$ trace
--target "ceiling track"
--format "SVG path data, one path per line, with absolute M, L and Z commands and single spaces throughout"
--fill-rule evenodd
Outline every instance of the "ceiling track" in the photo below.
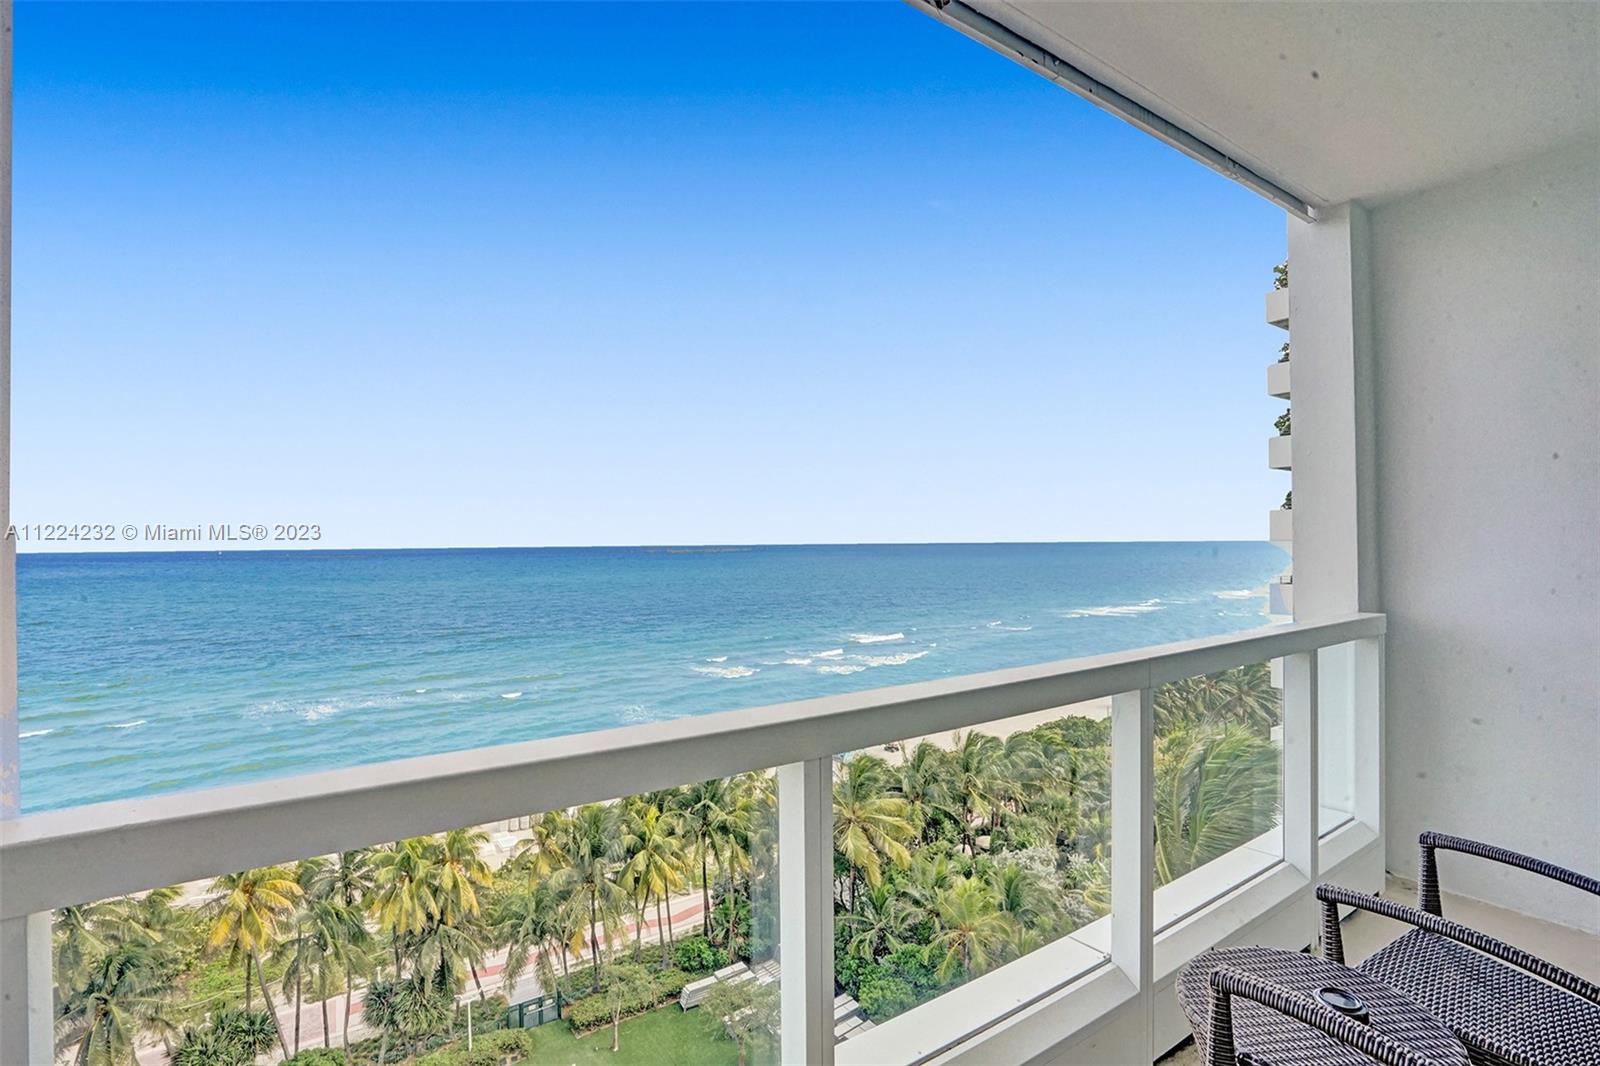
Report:
M 916 6 L 1099 107 L 1119 117 L 1281 207 L 1298 218 L 1315 222 L 1318 209 L 1304 198 L 1267 179 L 1191 131 L 1122 94 L 1081 69 L 960 0 L 906 0 Z

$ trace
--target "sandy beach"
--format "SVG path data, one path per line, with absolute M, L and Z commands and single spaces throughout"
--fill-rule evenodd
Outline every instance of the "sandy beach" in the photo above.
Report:
M 1003 740 L 1013 735 L 1065 717 L 1077 716 L 1097 720 L 1108 718 L 1111 713 L 1112 700 L 1109 696 L 997 720 L 971 727 L 975 730 L 995 736 Z M 955 747 L 955 731 L 909 738 L 896 744 L 888 744 L 862 749 L 863 753 L 879 756 L 897 767 L 905 760 L 906 754 L 924 740 L 948 751 Z

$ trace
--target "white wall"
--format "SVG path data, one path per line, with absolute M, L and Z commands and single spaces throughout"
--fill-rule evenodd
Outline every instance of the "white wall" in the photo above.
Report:
M 1382 607 L 1389 615 L 1387 663 L 1387 851 L 1390 870 L 1414 876 L 1417 833 L 1432 828 L 1496 842 L 1600 876 L 1600 146 L 1590 145 L 1519 163 L 1371 208 L 1369 250 L 1376 391 L 1376 503 Z M 1600 931 L 1600 902 L 1578 891 L 1477 860 L 1444 858 L 1441 863 L 1445 888 L 1576 926 Z

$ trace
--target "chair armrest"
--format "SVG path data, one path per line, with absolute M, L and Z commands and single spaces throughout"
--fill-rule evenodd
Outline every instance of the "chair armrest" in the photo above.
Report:
M 1353 907 L 1406 923 L 1431 933 L 1451 939 L 1525 971 L 1594 1003 L 1600 1004 L 1600 986 L 1529 953 L 1471 928 L 1438 916 L 1388 900 L 1324 883 L 1316 888 L 1316 897 L 1323 903 L 1322 926 L 1324 955 L 1332 961 L 1343 964 L 1344 958 L 1338 911 L 1338 905 Z
M 1435 1062 L 1413 1049 L 1329 1008 L 1239 970 L 1223 967 L 1209 974 L 1212 997 L 1209 1039 L 1209 1066 L 1236 1066 L 1237 1058 L 1233 1032 L 1231 999 L 1235 996 L 1252 1000 L 1288 1017 L 1314 1028 L 1386 1066 L 1438 1066 Z
M 1600 896 L 1600 880 L 1537 858 L 1481 842 L 1426 830 L 1419 837 L 1420 853 L 1418 886 L 1420 910 L 1442 916 L 1442 904 L 1436 858 L 1436 849 L 1450 850 L 1520 868 Z

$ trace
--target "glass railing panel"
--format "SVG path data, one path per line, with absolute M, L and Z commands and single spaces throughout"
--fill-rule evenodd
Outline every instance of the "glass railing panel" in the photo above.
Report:
M 1318 773 L 1319 795 L 1318 825 L 1319 835 L 1325 835 L 1353 818 L 1355 792 L 1356 644 L 1352 642 L 1323 648 L 1318 651 Z
M 1282 860 L 1282 749 L 1283 695 L 1277 673 L 1265 661 L 1158 686 L 1153 695 L 1154 710 L 1155 926 L 1160 930 Z
M 985 974 L 994 972 L 1110 912 L 1110 698 L 995 721 L 957 732 L 915 737 L 871 749 L 840 754 L 834 764 L 835 1037 L 843 1042 Z
M 774 776 L 763 771 L 255 869 L 57 911 L 53 917 L 53 977 L 63 1054 L 89 1061 L 209 1064 L 271 1058 L 318 1066 L 328 1063 L 583 1062 L 767 1063 L 778 1059 L 777 797 Z

